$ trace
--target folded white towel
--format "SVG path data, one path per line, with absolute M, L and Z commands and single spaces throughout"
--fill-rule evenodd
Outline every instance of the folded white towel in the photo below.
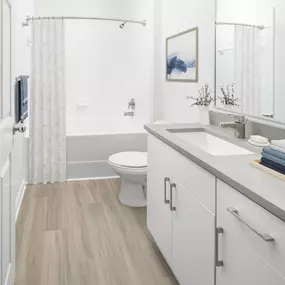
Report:
M 267 138 L 257 135 L 251 135 L 250 138 L 250 140 L 259 144 L 268 144 L 269 142 Z
M 258 143 L 254 141 L 253 142 L 250 138 L 248 141 L 248 143 L 249 143 L 255 146 L 262 147 L 266 147 L 270 145 L 269 141 L 268 143 Z
M 272 145 L 285 149 L 285 139 L 281 139 L 283 140 L 272 140 L 271 143 Z
M 285 153 L 285 149 L 274 145 L 271 145 L 270 148 L 281 152 L 284 153 Z

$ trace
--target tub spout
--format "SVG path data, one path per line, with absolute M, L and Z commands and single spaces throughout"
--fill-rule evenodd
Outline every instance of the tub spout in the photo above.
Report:
M 124 112 L 124 116 L 129 116 L 133 117 L 134 115 L 134 111 L 129 110 Z

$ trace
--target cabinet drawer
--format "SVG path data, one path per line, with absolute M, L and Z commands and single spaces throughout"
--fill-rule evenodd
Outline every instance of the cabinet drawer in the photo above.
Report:
M 154 157 L 166 168 L 173 178 L 179 181 L 181 185 L 191 192 L 192 195 L 196 198 L 204 205 L 213 213 L 215 213 L 215 177 L 207 171 L 196 164 L 173 149 L 163 142 L 151 135 L 148 135 L 148 155 Z
M 266 210 L 226 184 L 218 180 L 217 185 L 217 218 L 218 226 L 224 227 L 224 235 L 227 236 L 227 231 L 234 235 L 236 238 L 245 242 L 259 255 L 284 277 L 285 275 L 285 223 L 270 213 Z M 275 240 L 273 241 L 269 240 L 271 236 Z

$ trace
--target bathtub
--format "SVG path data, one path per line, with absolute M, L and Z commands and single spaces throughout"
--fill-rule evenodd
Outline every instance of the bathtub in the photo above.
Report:
M 108 160 L 109 156 L 115 153 L 125 151 L 146 151 L 147 147 L 147 134 L 143 127 L 143 122 L 135 121 L 134 118 L 123 118 L 120 120 L 89 120 L 76 122 L 67 121 L 67 176 L 68 180 L 75 180 L 101 178 L 115 177 L 116 175 L 108 164 Z

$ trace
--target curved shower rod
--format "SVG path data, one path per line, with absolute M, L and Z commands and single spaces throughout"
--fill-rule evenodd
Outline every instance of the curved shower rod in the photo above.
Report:
M 240 26 L 250 27 L 257 28 L 261 30 L 265 29 L 265 26 L 261 25 L 255 25 L 242 23 L 238 23 L 224 22 L 216 22 L 216 25 L 225 25 Z
M 132 20 L 128 20 L 116 18 L 110 18 L 90 17 L 78 17 L 62 16 L 58 16 L 38 17 L 34 17 L 26 16 L 26 17 L 25 21 L 21 22 L 23 27 L 28 26 L 30 21 L 39 20 L 54 20 L 58 19 L 67 20 L 94 20 L 109 21 L 122 22 L 122 25 L 120 25 L 120 28 L 123 28 L 126 23 L 140 24 L 141 25 L 145 26 L 147 25 L 147 21 L 146 20 L 142 21 Z

